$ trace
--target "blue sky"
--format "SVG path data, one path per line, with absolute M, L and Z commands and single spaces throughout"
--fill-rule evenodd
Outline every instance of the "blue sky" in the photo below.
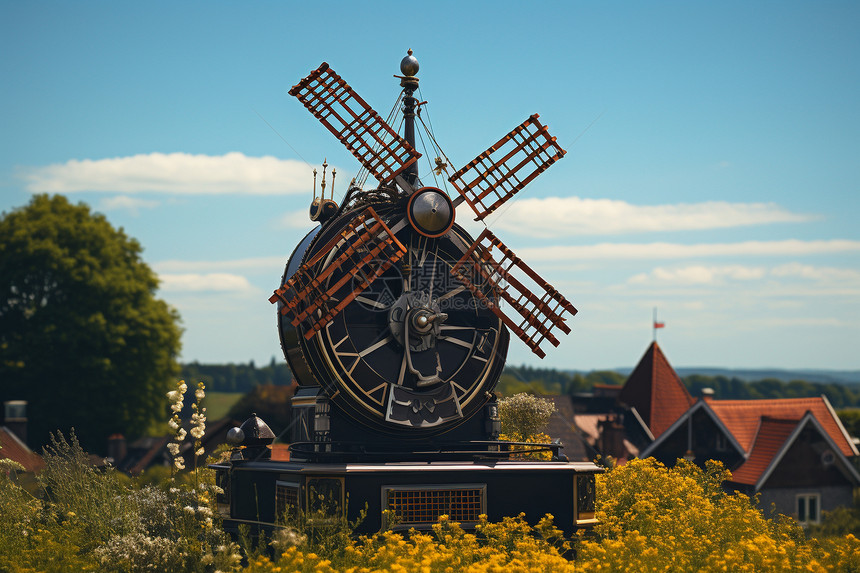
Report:
M 860 30 L 860 4 L 853 2 L 498 2 L 368 3 L 224 2 L 142 3 L 0 2 L 0 211 L 24 206 L 33 192 L 58 192 L 88 204 L 143 243 L 145 259 L 162 278 L 161 296 L 180 311 L 184 322 L 183 359 L 207 362 L 281 360 L 273 308 L 267 301 L 295 244 L 312 226 L 303 216 L 311 197 L 312 169 L 325 159 L 338 170 L 337 198 L 359 165 L 286 91 L 325 60 L 385 117 L 397 98 L 399 61 L 411 47 L 420 62 L 421 91 L 437 141 L 458 168 L 535 112 L 568 152 L 487 225 L 580 309 L 569 335 L 541 361 L 513 339 L 508 361 L 575 369 L 626 367 L 636 362 L 651 339 L 652 308 L 666 324 L 658 339 L 674 366 L 860 369 Z M 457 221 L 479 232 L 462 211 Z

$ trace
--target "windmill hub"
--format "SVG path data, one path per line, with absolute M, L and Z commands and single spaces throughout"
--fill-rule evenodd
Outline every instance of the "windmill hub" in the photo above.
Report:
M 435 238 L 440 237 L 448 232 L 454 223 L 455 211 L 451 199 L 440 189 L 433 187 L 423 187 L 415 192 L 410 198 L 407 208 L 407 213 L 411 226 L 420 234 L 426 237 Z

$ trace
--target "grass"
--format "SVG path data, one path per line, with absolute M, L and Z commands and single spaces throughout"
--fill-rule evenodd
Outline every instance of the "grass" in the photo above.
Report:
M 244 393 L 222 392 L 211 392 L 207 391 L 204 401 L 204 405 L 207 409 L 206 415 L 208 420 L 213 421 L 218 420 L 226 416 L 232 406 L 236 403 L 243 397 Z

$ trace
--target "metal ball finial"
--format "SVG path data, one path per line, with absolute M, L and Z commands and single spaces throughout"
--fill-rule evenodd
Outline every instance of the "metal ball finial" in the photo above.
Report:
M 413 77 L 418 73 L 419 69 L 419 65 L 418 60 L 412 55 L 412 51 L 410 48 L 407 53 L 408 55 L 401 60 L 400 67 L 401 73 L 405 76 L 409 77 Z

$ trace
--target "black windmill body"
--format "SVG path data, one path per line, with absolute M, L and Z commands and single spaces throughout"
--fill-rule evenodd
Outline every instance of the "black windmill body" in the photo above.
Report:
M 577 310 L 486 228 L 475 241 L 455 220 L 455 208 L 465 201 L 481 222 L 565 153 L 534 115 L 446 179 L 454 199 L 438 187 L 423 184 L 419 176 L 415 128 L 421 105 L 416 98 L 418 62 L 410 53 L 401 63 L 403 138 L 325 63 L 289 90 L 354 156 L 379 185 L 366 192 L 354 179 L 340 205 L 325 196 L 315 197 L 309 214 L 318 225 L 303 238 L 288 260 L 281 284 L 269 300 L 277 304 L 279 333 L 285 357 L 300 386 L 294 398 L 289 468 L 273 461 L 247 460 L 238 452 L 228 472 L 233 490 L 254 472 L 293 472 L 288 499 L 306 499 L 312 483 L 321 488 L 319 472 L 336 481 L 324 486 L 337 497 L 348 493 L 375 500 L 380 512 L 396 502 L 403 507 L 414 488 L 469 497 L 470 514 L 460 521 L 476 521 L 477 511 L 500 517 L 526 511 L 558 512 L 557 500 L 568 500 L 567 531 L 594 518 L 588 510 L 577 512 L 577 494 L 593 504 L 593 463 L 568 463 L 555 443 L 537 448 L 552 452 L 552 462 L 512 463 L 505 444 L 498 442 L 498 412 L 493 391 L 504 367 L 511 331 L 541 357 L 543 343 L 560 344 L 553 331 L 570 332 L 565 320 Z M 539 493 L 538 479 L 556 482 L 565 490 L 561 497 Z M 408 523 L 419 526 L 436 520 L 426 511 Z M 447 158 L 437 149 L 437 174 L 446 170 Z M 531 491 L 526 498 L 509 495 L 524 486 Z

